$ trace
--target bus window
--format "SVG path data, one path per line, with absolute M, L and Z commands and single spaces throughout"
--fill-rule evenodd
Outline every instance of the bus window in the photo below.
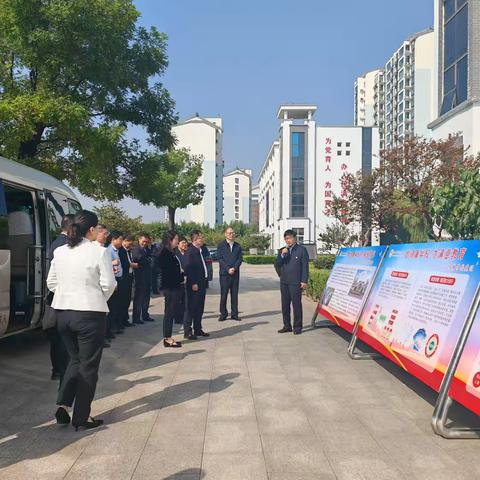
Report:
M 69 205 L 66 197 L 57 193 L 47 192 L 46 198 L 47 200 L 48 224 L 49 236 L 49 240 L 50 244 L 57 236 L 61 230 L 61 223 L 63 218 L 65 214 L 69 213 Z
M 2 181 L 0 179 L 0 250 L 8 249 L 8 224 L 7 213 L 8 215 L 6 203 L 4 186 Z
M 75 214 L 81 210 L 81 206 L 79 202 L 78 202 L 74 200 L 70 199 L 68 200 L 69 208 L 69 213 L 71 214 Z

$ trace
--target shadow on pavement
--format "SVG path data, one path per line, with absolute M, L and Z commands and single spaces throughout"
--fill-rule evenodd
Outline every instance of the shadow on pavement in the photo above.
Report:
M 195 468 L 191 468 L 189 469 L 183 470 L 171 475 L 162 478 L 161 480 L 178 480 L 182 479 L 189 480 L 199 480 L 205 478 L 205 474 L 203 470 Z

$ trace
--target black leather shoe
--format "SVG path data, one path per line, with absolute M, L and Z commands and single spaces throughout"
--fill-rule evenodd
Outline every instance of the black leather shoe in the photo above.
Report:
M 79 429 L 86 430 L 97 428 L 104 424 L 104 421 L 100 419 L 97 420 L 90 416 L 90 420 L 82 424 L 75 424 L 72 422 L 73 427 L 74 425 L 75 431 L 78 431 Z
M 278 329 L 278 333 L 288 333 L 292 332 L 292 329 L 290 328 L 284 327 L 279 330 Z
M 149 317 L 143 320 L 145 322 L 152 322 L 156 321 L 151 317 Z
M 105 341 L 103 345 L 103 348 L 110 348 L 111 346 L 111 344 L 107 341 Z
M 226 321 L 227 319 L 227 317 L 221 316 L 218 318 L 218 321 L 223 322 L 221 321 Z
M 195 335 L 191 332 L 188 332 L 184 333 L 184 338 L 190 340 L 197 340 L 197 336 Z
M 124 326 L 122 327 L 129 328 L 136 326 L 132 323 L 126 322 L 122 325 Z
M 210 334 L 205 332 L 202 330 L 198 331 L 200 332 L 195 332 L 195 334 L 198 338 L 199 336 L 202 337 L 209 337 L 210 335 Z
M 132 324 L 142 324 L 146 323 L 142 320 L 137 320 L 132 322 L 134 323 Z
M 294 330 L 294 335 L 298 335 L 302 333 L 302 330 Z
M 233 316 L 232 315 L 231 320 L 240 321 L 242 320 L 240 317 L 236 316 L 235 317 Z
M 51 376 L 51 380 L 60 380 L 60 373 L 52 371 Z
M 55 417 L 58 425 L 59 424 L 65 425 L 70 423 L 71 419 L 70 415 L 69 414 L 65 408 L 61 407 L 59 407 L 55 413 Z

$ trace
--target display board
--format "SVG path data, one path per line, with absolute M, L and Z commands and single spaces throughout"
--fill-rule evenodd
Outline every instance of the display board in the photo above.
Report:
M 450 396 L 457 401 L 480 416 L 480 310 L 476 316 L 471 330 L 459 362 L 450 390 Z
M 318 313 L 351 333 L 357 321 L 366 298 L 369 292 L 377 270 L 383 258 L 388 247 L 384 246 L 376 246 L 374 247 L 342 248 L 337 257 L 318 305 Z
M 357 334 L 359 338 L 431 387 L 438 391 L 456 343 L 472 304 L 480 278 L 480 240 L 400 245 L 391 245 L 380 268 L 361 317 Z M 471 336 L 472 347 L 477 346 L 475 356 L 480 349 L 480 330 L 477 337 Z M 477 361 L 480 368 L 480 357 L 469 361 L 471 365 Z M 480 382 L 480 374 L 474 383 Z M 465 373 L 465 378 L 469 378 L 470 373 Z

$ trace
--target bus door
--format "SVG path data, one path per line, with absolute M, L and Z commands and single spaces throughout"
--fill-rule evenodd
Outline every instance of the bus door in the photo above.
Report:
M 4 191 L 7 214 L 8 234 L 7 242 L 10 252 L 10 318 L 8 332 L 23 329 L 36 324 L 40 317 L 42 307 L 41 303 L 43 286 L 42 281 L 42 259 L 41 228 L 36 196 L 34 190 L 4 183 Z
M 0 337 L 5 332 L 8 326 L 10 313 L 10 251 L 8 245 L 8 223 L 6 202 L 3 184 L 0 178 Z

